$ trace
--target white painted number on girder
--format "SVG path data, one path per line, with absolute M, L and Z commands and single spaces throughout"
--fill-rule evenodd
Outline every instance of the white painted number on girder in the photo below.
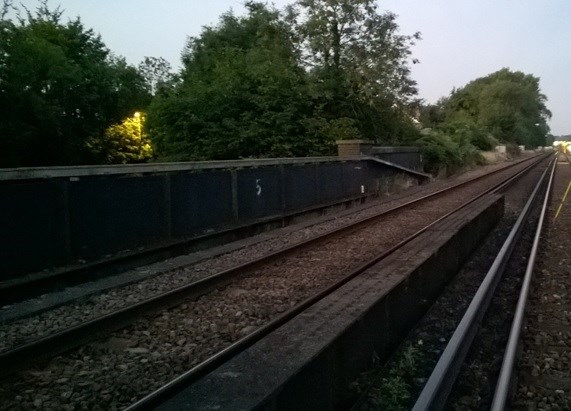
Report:
M 257 196 L 260 196 L 262 192 L 261 181 L 260 179 L 256 179 L 256 192 Z

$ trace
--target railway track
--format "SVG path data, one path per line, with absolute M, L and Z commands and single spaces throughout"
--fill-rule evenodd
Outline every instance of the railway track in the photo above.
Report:
M 4 306 L 18 306 L 27 300 L 33 300 L 34 308 L 32 314 L 40 311 L 45 306 L 53 308 L 58 304 L 67 303 L 70 299 L 65 290 L 70 288 L 79 289 L 83 283 L 98 280 L 104 284 L 92 293 L 118 286 L 112 279 L 105 284 L 105 279 L 116 277 L 128 270 L 133 274 L 124 280 L 124 284 L 140 281 L 145 278 L 147 271 L 160 272 L 169 268 L 163 263 L 144 265 L 146 260 L 152 261 L 157 259 L 153 256 L 154 250 L 141 250 L 137 252 L 132 252 L 127 256 L 117 256 L 102 262 L 85 264 L 61 273 L 65 280 L 56 275 L 45 273 L 37 277 L 30 275 L 14 281 L 0 284 L 0 299 Z M 13 318 L 22 317 L 22 312 L 28 311 L 16 308 L 12 314 L 9 309 L 6 317 L 4 312 L 0 310 L 0 323 L 9 322 Z M 172 268 L 188 266 L 194 263 L 184 256 L 180 258 L 171 258 Z M 432 191 L 417 187 L 421 190 L 409 190 L 397 197 L 404 199 L 408 197 L 415 198 L 422 196 L 424 191 Z M 166 258 L 173 255 L 187 254 L 181 250 L 174 249 L 163 255 Z M 519 161 L 493 171 L 497 172 L 518 165 Z M 446 188 L 447 186 L 441 182 L 437 182 L 430 185 Z M 140 261 L 140 265 L 134 265 L 134 261 Z M 373 208 L 374 205 L 360 208 Z M 525 159 L 520 162 L 526 162 L 530 159 Z M 181 281 L 174 277 L 173 281 Z M 279 244 L 276 248 L 283 248 Z M 199 238 L 195 241 L 203 241 Z M 46 296 L 50 300 L 46 302 Z M 82 297 L 86 296 L 85 292 Z
M 122 327 L 147 313 L 178 304 L 183 300 L 201 297 L 196 302 L 203 302 L 209 298 L 209 292 L 215 290 L 212 300 L 220 299 L 220 294 L 227 291 L 237 299 L 245 292 L 249 292 L 248 287 L 226 286 L 240 277 L 254 283 L 262 275 L 267 275 L 269 271 L 282 271 L 283 267 L 275 267 L 277 258 L 283 265 L 288 258 L 295 268 L 296 253 L 303 249 L 305 261 L 325 261 L 337 252 L 335 247 L 327 246 L 339 241 L 352 246 L 348 255 L 360 262 L 357 267 L 326 266 L 324 271 L 334 269 L 342 273 L 324 282 L 316 272 L 312 278 L 321 280 L 296 290 L 301 297 L 288 302 L 280 301 L 281 295 L 275 296 L 270 304 L 277 306 L 277 310 L 268 309 L 266 315 L 240 330 L 249 335 L 229 347 L 227 340 L 225 349 L 204 362 L 199 355 L 195 361 L 198 365 L 192 373 L 194 379 L 256 339 L 268 333 L 274 327 L 296 314 L 328 292 L 386 256 L 392 250 L 409 241 L 425 229 L 405 224 L 421 214 L 432 221 L 442 218 L 465 204 L 467 198 L 478 197 L 475 193 L 487 192 L 505 187 L 512 179 L 511 170 L 501 170 L 493 175 L 494 184 L 489 181 L 490 176 L 456 186 L 388 210 L 380 214 L 362 219 L 355 224 L 347 225 L 311 238 L 304 242 L 278 251 L 269 256 L 245 263 L 169 292 L 109 314 L 22 345 L 11 347 L 0 354 L 0 365 L 3 370 L 17 370 L 31 357 L 37 358 L 39 353 L 51 356 L 87 341 L 92 341 L 96 333 L 106 333 Z M 389 218 L 398 219 L 400 223 L 397 228 L 398 233 L 383 243 L 369 241 L 381 229 L 387 228 Z M 308 275 L 307 265 L 298 264 L 298 275 Z M 452 192 L 456 198 L 447 202 L 444 198 Z M 199 305 L 191 303 L 191 310 L 200 311 Z M 533 165 L 518 165 L 525 172 Z M 321 290 L 321 294 L 315 295 L 316 290 Z M 386 250 L 379 255 L 378 249 Z M 177 381 L 185 381 L 188 376 Z M 137 352 L 134 347 L 130 352 Z M 270 324 L 260 327 L 263 323 Z
M 537 183 L 532 193 L 518 217 L 509 234 L 459 323 L 441 355 L 433 371 L 416 401 L 413 411 L 442 409 L 447 406 L 448 396 L 457 379 L 466 356 L 492 299 L 514 249 L 518 243 L 523 228 L 535 204 L 540 198 L 544 190 L 542 201 L 543 205 L 529 258 L 520 298 L 512 327 L 512 331 L 504 359 L 504 365 L 500 375 L 492 404 L 492 410 L 500 410 L 505 409 L 513 370 L 525 306 L 525 302 L 530 285 L 531 275 L 537 252 L 545 212 L 556 162 L 554 157 Z
M 542 233 L 540 224 L 536 234 L 536 241 L 530 256 L 525 278 L 504 359 L 500 379 L 496 391 L 494 409 L 499 409 L 505 404 L 518 409 L 534 406 L 538 409 L 571 409 L 571 342 L 569 298 L 568 290 L 571 286 L 571 269 L 568 244 L 571 238 L 571 215 L 569 194 L 571 190 L 571 162 L 560 154 L 554 177 L 550 200 L 544 204 L 543 222 L 545 226 Z M 517 342 L 522 350 L 520 356 L 514 355 Z M 538 248 L 540 253 L 540 261 L 533 265 Z

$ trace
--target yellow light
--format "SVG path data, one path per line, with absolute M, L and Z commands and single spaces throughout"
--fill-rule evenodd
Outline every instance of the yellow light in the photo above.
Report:
M 139 112 L 135 112 L 134 115 L 135 118 L 139 118 L 140 117 L 140 113 Z

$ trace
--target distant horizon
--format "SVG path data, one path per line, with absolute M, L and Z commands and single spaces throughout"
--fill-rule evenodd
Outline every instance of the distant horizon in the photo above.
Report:
M 571 85 L 567 64 L 571 59 L 571 48 L 561 46 L 571 43 L 571 25 L 566 24 L 565 17 L 571 15 L 571 2 L 564 0 L 552 0 L 548 7 L 531 0 L 520 0 L 515 7 L 511 1 L 484 0 L 468 2 L 449 2 L 445 0 L 434 0 L 429 4 L 421 0 L 385 0 L 377 3 L 380 9 L 396 13 L 401 34 L 411 34 L 420 30 L 423 39 L 412 48 L 413 57 L 420 60 L 420 64 L 411 64 L 412 78 L 418 82 L 418 97 L 429 103 L 435 103 L 439 98 L 448 96 L 454 88 L 460 88 L 472 80 L 483 77 L 504 67 L 539 77 L 541 90 L 548 98 L 547 107 L 554 115 L 548 123 L 554 136 L 571 136 L 571 115 L 567 101 Z M 145 56 L 164 57 L 177 72 L 181 67 L 180 56 L 189 36 L 199 36 L 204 26 L 216 25 L 221 15 L 231 9 L 238 15 L 244 15 L 243 2 L 238 0 L 219 0 L 207 3 L 194 0 L 170 0 L 167 5 L 159 0 L 138 1 L 134 0 L 113 1 L 107 0 L 59 0 L 48 2 L 53 10 L 60 4 L 65 20 L 79 16 L 85 27 L 101 35 L 102 40 L 113 54 L 125 57 L 128 63 L 137 66 Z M 24 0 L 17 3 L 33 11 L 38 5 L 37 0 Z M 276 0 L 271 3 L 281 10 L 292 0 Z

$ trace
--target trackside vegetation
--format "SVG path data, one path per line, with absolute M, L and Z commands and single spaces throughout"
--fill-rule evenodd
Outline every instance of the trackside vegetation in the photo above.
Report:
M 419 100 L 417 86 L 411 75 L 411 66 L 420 62 L 413 57 L 414 44 L 422 39 L 420 33 L 402 34 L 395 14 L 382 10 L 374 0 L 297 0 L 281 11 L 260 2 L 245 2 L 246 14 L 224 13 L 216 25 L 204 27 L 199 36 L 189 38 L 183 51 L 180 71 L 174 72 L 167 61 L 159 57 L 145 57 L 138 66 L 129 65 L 125 59 L 112 53 L 94 29 L 86 28 L 79 18 L 63 22 L 61 9 L 50 9 L 47 0 L 39 1 L 35 11 L 17 5 L 11 0 L 4 0 L 0 13 L 0 141 L 0 167 L 66 165 L 332 155 L 336 152 L 335 140 L 366 139 L 381 145 L 420 146 L 427 172 L 450 171 L 483 161 L 478 151 L 492 149 L 500 143 L 530 147 L 545 145 L 550 114 L 536 76 L 505 68 L 472 81 L 431 105 Z

